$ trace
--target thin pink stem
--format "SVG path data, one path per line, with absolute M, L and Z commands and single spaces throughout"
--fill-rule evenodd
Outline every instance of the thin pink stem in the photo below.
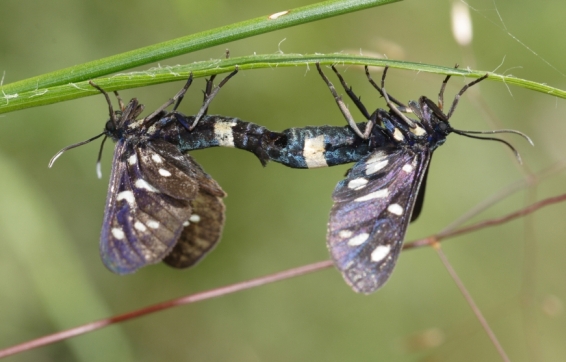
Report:
M 149 306 L 138 310 L 93 322 L 74 328 L 59 332 L 4 349 L 0 351 L 0 358 L 5 357 L 35 348 L 43 346 L 103 328 L 103 327 L 160 311 L 165 309 L 206 300 L 252 288 L 282 280 L 288 279 L 331 267 L 333 261 L 327 260 L 288 270 L 250 280 L 194 294 Z M 443 239 L 507 222 L 534 212 L 543 207 L 558 203 L 566 200 L 566 194 L 542 200 L 527 207 L 502 217 L 485 221 L 453 231 L 440 234 L 405 244 L 402 250 L 434 245 Z
M 440 243 L 437 242 L 432 245 L 436 251 L 442 262 L 467 302 L 486 333 L 499 354 L 502 360 L 506 362 L 510 362 L 510 360 L 491 328 L 470 294 L 467 290 L 456 272 L 448 261 L 446 255 L 441 251 Z
M 250 280 L 190 295 L 156 304 L 137 310 L 112 317 L 89 323 L 70 329 L 25 342 L 2 350 L 0 350 L 0 358 L 6 357 L 15 354 L 35 348 L 43 346 L 103 328 L 107 326 L 150 314 L 166 309 L 174 307 L 210 299 L 283 280 L 311 273 L 330 267 L 334 264 L 328 260 L 280 272 Z

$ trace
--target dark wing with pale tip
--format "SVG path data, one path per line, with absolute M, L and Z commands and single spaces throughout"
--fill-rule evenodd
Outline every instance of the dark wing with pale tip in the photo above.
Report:
M 143 266 L 161 261 L 172 249 L 184 228 L 183 224 L 191 217 L 191 201 L 197 197 L 198 184 L 192 173 L 187 171 L 191 167 L 177 148 L 151 142 L 135 147 L 122 140 L 116 144 L 100 242 L 101 255 L 105 265 L 112 271 L 119 274 L 131 273 Z
M 336 265 L 349 285 L 357 292 L 368 294 L 374 292 L 387 281 L 394 267 L 402 247 L 403 241 L 423 176 L 430 160 L 431 152 L 427 149 L 416 151 L 406 147 L 394 147 L 378 149 L 354 165 L 346 179 L 338 183 L 333 195 L 334 204 L 331 211 L 328 227 L 327 246 Z
M 195 175 L 195 178 L 199 185 L 199 191 L 197 197 L 191 201 L 192 214 L 185 226 L 177 243 L 171 252 L 163 261 L 170 266 L 177 268 L 187 268 L 194 265 L 216 246 L 221 236 L 225 220 L 225 207 L 222 200 L 226 195 L 217 182 L 210 177 L 187 153 L 185 156 L 187 161 Z

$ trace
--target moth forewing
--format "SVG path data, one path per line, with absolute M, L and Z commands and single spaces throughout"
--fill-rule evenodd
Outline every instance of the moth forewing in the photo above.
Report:
M 112 171 L 106 205 L 100 244 L 101 255 L 106 266 L 111 270 L 119 274 L 131 273 L 146 265 L 159 262 L 170 252 L 183 229 L 183 223 L 187 221 L 191 215 L 191 209 L 189 201 L 175 198 L 163 193 L 147 180 L 147 176 L 142 170 L 138 161 L 139 153 L 143 152 L 143 148 L 136 148 L 123 141 L 119 141 L 116 146 Z
M 334 204 L 331 211 L 328 229 L 327 245 L 334 261 L 346 281 L 355 291 L 368 294 L 377 290 L 388 280 L 401 250 L 404 237 L 416 199 L 417 192 L 430 159 L 430 151 L 426 149 L 416 151 L 407 147 L 391 147 L 375 151 L 358 162 L 345 179 L 338 184 L 333 194 Z
M 183 155 L 176 146 L 165 141 L 161 140 L 153 140 L 144 147 L 138 148 L 137 153 L 142 173 L 148 183 L 154 186 L 160 192 L 175 198 L 183 200 L 191 200 L 195 198 L 197 194 L 199 186 Z

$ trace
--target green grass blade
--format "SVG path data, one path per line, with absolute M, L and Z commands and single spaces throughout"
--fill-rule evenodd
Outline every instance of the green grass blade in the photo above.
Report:
M 96 79 L 96 83 L 104 89 L 110 91 L 133 88 L 168 82 L 186 80 L 191 71 L 196 78 L 233 71 L 237 65 L 240 70 L 247 70 L 263 68 L 307 66 L 313 66 L 317 61 L 324 65 L 337 64 L 352 65 L 387 66 L 394 68 L 447 75 L 460 76 L 471 78 L 478 78 L 489 72 L 425 64 L 374 58 L 358 55 L 336 54 L 317 54 L 311 55 L 289 54 L 270 54 L 268 55 L 257 55 L 193 63 L 186 65 L 156 68 L 141 72 L 131 72 Z M 0 114 L 20 109 L 44 105 L 99 94 L 86 81 L 19 93 L 17 96 L 4 94 L 6 103 L 0 106 Z M 493 73 L 489 73 L 489 79 L 494 80 L 562 98 L 566 98 L 566 91 L 543 84 L 518 78 Z
M 290 9 L 288 13 L 271 20 L 268 15 L 253 19 L 194 34 L 108 57 L 5 85 L 2 89 L 5 95 L 21 93 L 91 79 L 180 55 L 245 38 L 265 33 L 365 9 L 400 1 L 401 0 L 331 0 L 294 9 Z

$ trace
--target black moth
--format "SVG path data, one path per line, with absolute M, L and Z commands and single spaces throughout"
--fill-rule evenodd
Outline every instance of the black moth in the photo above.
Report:
M 191 126 L 186 123 L 186 117 L 176 111 L 192 81 L 192 73 L 185 86 L 170 100 L 145 118 L 137 119 L 145 108 L 134 98 L 125 106 L 116 91 L 120 111 L 114 111 L 108 94 L 92 82 L 92 86 L 99 90 L 107 100 L 110 118 L 107 122 L 103 133 L 91 139 L 62 149 L 51 160 L 49 166 L 66 150 L 79 146 L 102 136 L 109 137 L 116 142 L 100 240 L 100 251 L 102 259 L 107 268 L 118 274 L 131 273 L 146 265 L 162 261 L 176 268 L 185 268 L 195 264 L 216 245 L 222 233 L 225 207 L 221 199 L 226 195 L 219 185 L 187 154 L 179 150 L 179 134 L 181 126 L 191 131 L 198 121 L 199 116 Z M 212 78 L 207 84 L 204 103 L 198 115 L 205 114 L 210 102 L 221 86 L 238 71 L 236 70 L 224 79 L 220 85 L 212 91 Z M 164 110 L 174 103 L 171 113 Z
M 347 282 L 356 292 L 371 293 L 383 286 L 390 276 L 401 251 L 408 224 L 419 216 L 422 206 L 429 164 L 433 151 L 445 142 L 446 136 L 452 132 L 475 138 L 466 134 L 475 132 L 454 130 L 448 122 L 456 107 L 460 96 L 471 86 L 485 79 L 486 75 L 464 86 L 456 96 L 448 113 L 443 113 L 443 94 L 449 75 L 442 83 L 438 105 L 425 96 L 420 97 L 418 102 L 410 101 L 408 107 L 388 95 L 384 87 L 385 68 L 380 88 L 371 78 L 366 65 L 366 73 L 369 81 L 386 100 L 390 111 L 378 109 L 370 115 L 364 106 L 334 67 L 333 68 L 348 95 L 368 120 L 368 125 L 363 133 L 358 128 L 347 108 L 317 63 L 318 70 L 330 89 L 338 105 L 349 124 L 358 136 L 369 140 L 370 153 L 355 164 L 349 171 L 346 178 L 337 185 L 332 196 L 334 201 L 328 225 L 327 245 L 333 260 Z M 409 119 L 401 112 L 413 112 L 419 120 Z M 489 133 L 504 132 L 519 133 L 509 130 L 487 132 Z M 506 143 L 514 150 L 506 141 L 488 138 Z

